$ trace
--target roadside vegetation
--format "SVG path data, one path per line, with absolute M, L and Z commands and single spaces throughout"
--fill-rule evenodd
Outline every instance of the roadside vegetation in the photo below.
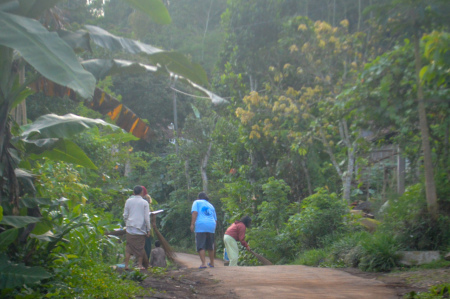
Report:
M 192 202 L 200 191 L 207 192 L 218 213 L 217 240 L 218 257 L 223 253 L 222 235 L 230 223 L 248 214 L 253 220 L 246 239 L 253 250 L 276 264 L 298 264 L 318 267 L 357 268 L 367 272 L 414 271 L 449 267 L 443 257 L 450 252 L 450 45 L 449 24 L 450 4 L 446 0 L 320 1 L 236 0 L 50 1 L 0 0 L 0 28 L 0 58 L 0 298 L 125 298 L 148 295 L 154 291 L 139 284 L 149 275 L 164 275 L 165 271 L 157 268 L 146 274 L 135 272 L 121 274 L 110 267 L 123 262 L 124 246 L 121 239 L 104 233 L 123 227 L 123 207 L 134 185 L 144 185 L 153 199 L 152 209 L 163 209 L 156 223 L 171 246 L 190 252 L 195 246 L 189 227 Z M 428 251 L 439 251 L 442 259 L 427 265 L 407 267 L 401 264 L 399 251 Z M 433 286 L 427 292 L 406 294 L 406 298 L 447 298 L 450 285 L 446 283 Z M 260 265 L 255 257 L 242 248 L 240 266 Z

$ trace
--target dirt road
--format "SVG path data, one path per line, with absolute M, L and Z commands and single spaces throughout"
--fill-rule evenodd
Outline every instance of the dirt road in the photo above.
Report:
M 386 287 L 382 282 L 372 279 L 364 279 L 335 269 L 319 268 L 293 265 L 275 266 L 241 267 L 224 267 L 222 260 L 215 260 L 215 268 L 200 269 L 194 273 L 200 277 L 206 275 L 215 280 L 220 281 L 219 288 L 226 290 L 240 298 L 303 298 L 307 299 L 324 298 L 347 298 L 384 299 L 398 298 L 394 290 Z M 200 264 L 199 256 L 181 253 L 177 253 L 177 262 L 189 268 L 198 268 Z

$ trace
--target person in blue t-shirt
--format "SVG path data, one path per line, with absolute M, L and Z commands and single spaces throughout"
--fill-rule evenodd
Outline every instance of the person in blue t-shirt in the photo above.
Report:
M 200 192 L 198 195 L 198 199 L 194 201 L 191 209 L 192 219 L 190 228 L 192 232 L 195 232 L 196 248 L 201 260 L 202 265 L 198 268 L 207 268 L 205 254 L 207 249 L 210 260 L 209 267 L 214 267 L 214 236 L 217 220 L 217 218 L 214 206 L 210 202 L 205 192 Z

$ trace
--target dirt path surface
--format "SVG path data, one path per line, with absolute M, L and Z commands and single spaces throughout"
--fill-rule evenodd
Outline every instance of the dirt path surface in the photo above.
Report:
M 216 260 L 214 268 L 198 269 L 200 261 L 198 256 L 189 254 L 177 253 L 177 262 L 185 266 L 191 275 L 190 278 L 201 284 L 209 279 L 218 283 L 208 285 L 212 295 L 216 298 L 320 298 L 366 298 L 381 299 L 398 298 L 397 292 L 393 289 L 388 287 L 382 282 L 372 279 L 361 278 L 339 270 L 292 265 L 247 267 L 224 267 L 222 261 Z M 202 298 L 201 294 L 194 295 L 192 298 Z

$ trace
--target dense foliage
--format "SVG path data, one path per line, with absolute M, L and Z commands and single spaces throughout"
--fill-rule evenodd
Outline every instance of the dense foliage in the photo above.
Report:
M 166 211 L 158 216 L 158 226 L 171 245 L 192 251 L 195 241 L 189 229 L 191 204 L 199 192 L 206 191 L 218 213 L 217 250 L 223 250 L 222 234 L 231 223 L 247 214 L 254 219 L 246 237 L 251 248 L 278 264 L 291 263 L 325 267 L 352 266 L 368 271 L 389 271 L 399 265 L 398 250 L 450 250 L 450 110 L 449 59 L 450 39 L 448 19 L 442 17 L 450 10 L 449 2 L 417 0 L 370 1 L 246 0 L 207 0 L 148 1 L 162 5 L 140 10 L 129 7 L 137 1 L 59 1 L 55 9 L 48 3 L 31 13 L 18 1 L 0 1 L 1 21 L 40 29 L 45 37 L 42 44 L 56 45 L 59 53 L 71 52 L 70 59 L 54 58 L 57 66 L 66 62 L 74 82 L 54 73 L 55 65 L 40 65 L 35 57 L 0 33 L 0 92 L 0 286 L 2 298 L 44 297 L 123 298 L 144 293 L 136 281 L 144 279 L 138 273 L 121 276 L 108 267 L 122 261 L 123 245 L 117 237 L 105 236 L 105 232 L 121 226 L 124 203 L 134 185 L 145 185 L 154 200 L 153 208 Z M 93 58 L 124 60 L 142 63 L 121 69 L 118 63 L 97 77 L 97 86 L 116 99 L 116 105 L 139 117 L 124 127 L 124 118 L 114 118 L 115 110 L 103 115 L 88 108 L 95 81 L 77 62 Z M 104 48 L 92 43 L 74 45 L 74 52 L 49 32 L 62 27 L 76 31 L 86 23 L 103 27 L 116 35 L 128 38 L 119 52 L 109 52 L 115 42 Z M 200 80 L 211 78 L 209 88 L 228 101 L 216 106 L 184 79 L 168 71 L 171 67 Z M 51 84 L 34 95 L 26 86 L 41 75 L 78 92 L 59 99 Z M 118 131 L 112 122 L 133 132 L 138 120 L 153 128 L 152 139 L 139 140 L 130 134 Z M 151 58 L 151 53 L 127 51 L 140 44 L 136 40 L 178 52 L 164 52 L 165 57 Z M 242 249 L 240 265 L 257 265 L 259 261 Z M 167 27 L 147 18 L 148 13 L 164 24 L 171 20 L 162 6 L 166 6 L 173 20 Z M 65 124 L 47 116 L 48 112 L 64 116 Z M 142 71 L 152 63 L 161 67 L 157 72 Z M 428 298 L 426 294 L 411 294 L 411 298 Z M 443 285 L 431 292 L 449 292 Z M 16 60 L 15 49 L 24 57 Z

